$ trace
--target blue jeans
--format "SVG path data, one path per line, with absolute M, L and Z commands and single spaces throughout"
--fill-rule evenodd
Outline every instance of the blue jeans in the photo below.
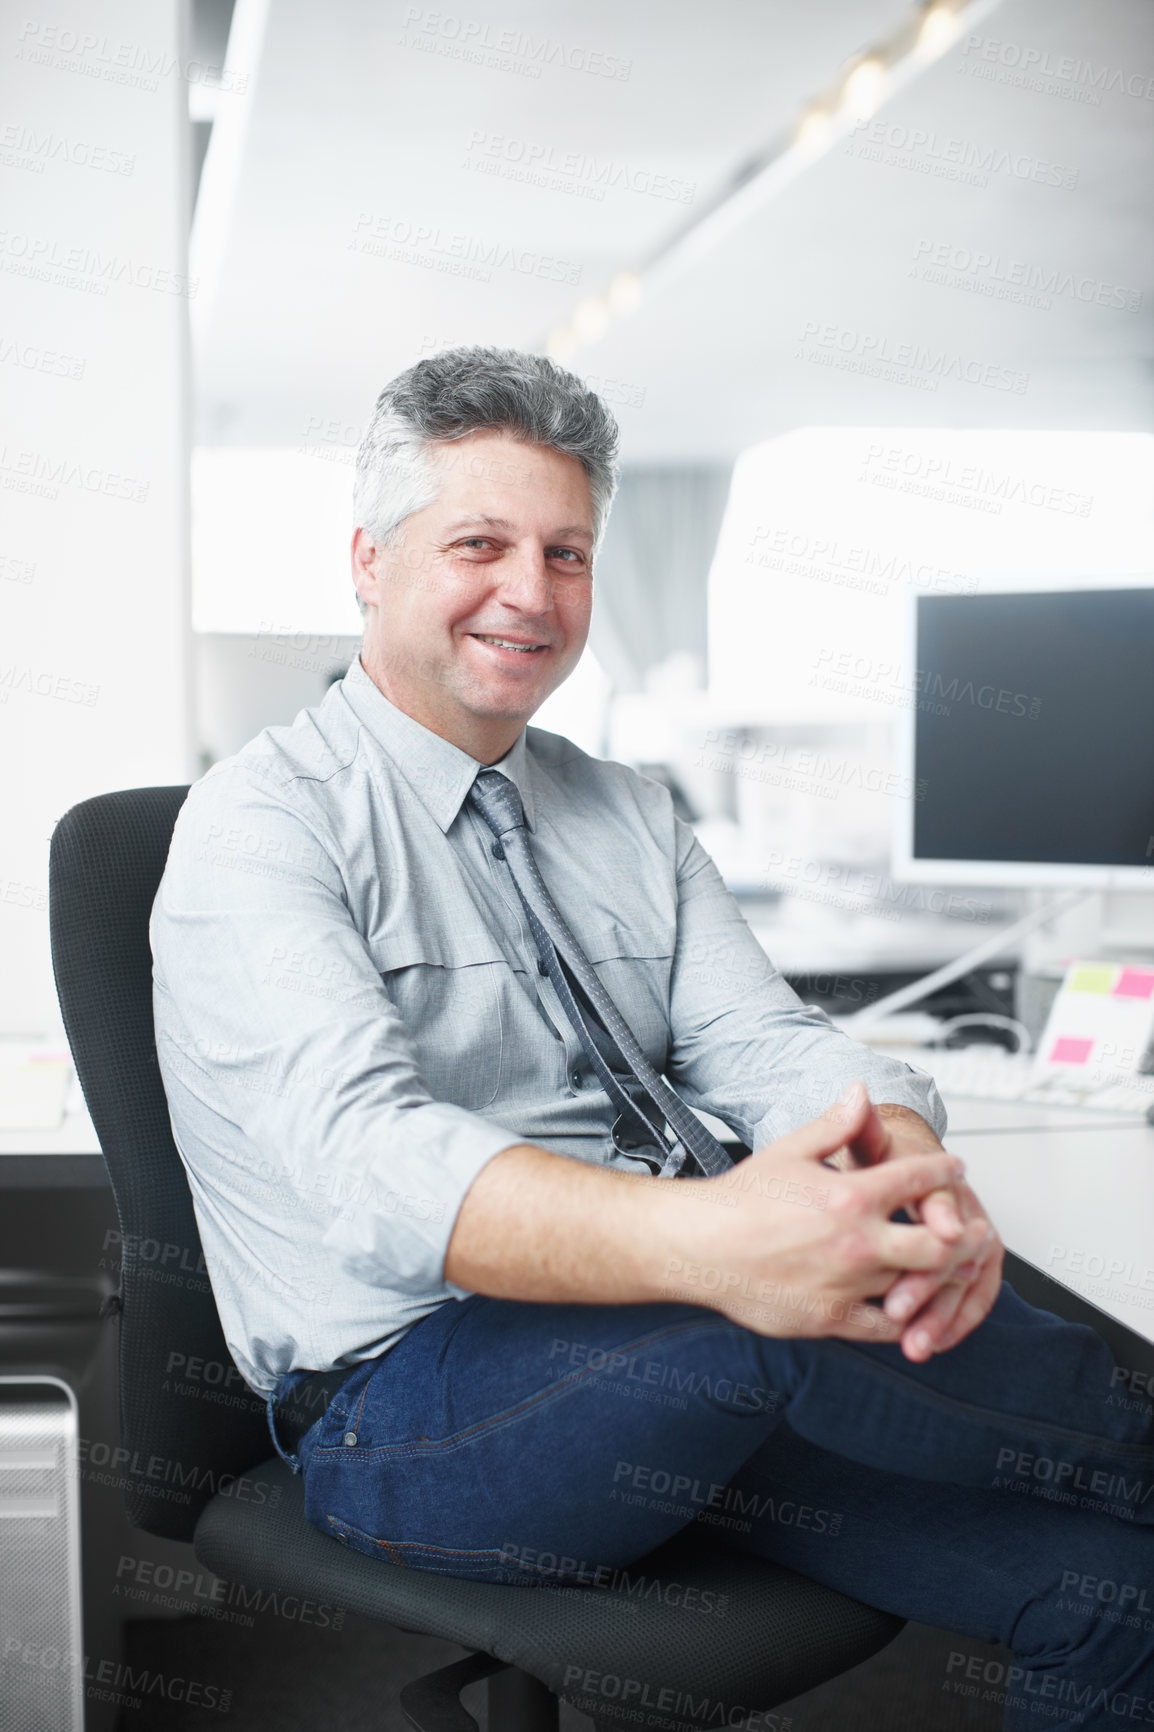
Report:
M 916 1366 L 896 1346 L 762 1337 L 706 1308 L 674 1303 L 620 1306 L 527 1303 L 478 1297 L 443 1303 L 382 1358 L 357 1366 L 298 1446 L 309 1522 L 361 1552 L 425 1570 L 498 1582 L 603 1583 L 693 1521 L 717 1540 L 766 1557 L 887 1611 L 1012 1649 L 1015 1665 L 1005 1671 L 963 1650 L 951 1655 L 942 1692 L 1004 1695 L 1006 1732 L 1052 1724 L 1099 1729 L 1154 1724 L 1154 1422 L 1149 1404 L 1126 1397 L 1110 1352 L 1095 1332 L 1028 1305 L 1005 1282 L 990 1316 L 957 1347 Z

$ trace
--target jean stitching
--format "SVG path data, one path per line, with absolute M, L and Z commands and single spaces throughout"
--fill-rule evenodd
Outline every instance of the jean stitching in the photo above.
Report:
M 379 1538 L 352 1524 L 330 1514 L 325 1517 L 326 1522 L 335 1529 L 353 1533 L 392 1554 L 395 1549 L 418 1550 L 447 1557 L 465 1557 L 501 1560 L 506 1556 L 498 1547 L 478 1548 L 456 1548 L 441 1546 L 429 1542 L 393 1540 Z M 396 1561 L 400 1567 L 409 1567 L 403 1558 L 397 1557 Z M 529 1569 L 540 1569 L 538 1565 L 524 1565 Z
M 401 1444 L 385 1444 L 362 1448 L 358 1453 L 359 1460 L 388 1456 L 401 1459 L 412 1459 L 443 1454 L 466 1445 L 483 1433 L 500 1429 L 515 1423 L 545 1402 L 560 1398 L 584 1377 L 600 1374 L 605 1368 L 587 1366 L 536 1391 L 516 1406 L 477 1422 L 464 1430 L 436 1440 L 419 1440 Z M 708 1331 L 720 1327 L 732 1327 L 728 1320 L 718 1316 L 715 1320 L 667 1326 L 616 1348 L 615 1352 L 629 1351 L 674 1335 Z M 315 1453 L 343 1454 L 334 1445 L 319 1448 Z M 367 1384 L 361 1402 L 367 1397 Z
M 354 1432 L 358 1431 L 368 1391 L 369 1385 L 372 1380 L 371 1376 L 366 1381 L 362 1389 L 360 1401 L 357 1410 L 356 1418 L 351 1427 Z
M 1128 1443 L 1065 1427 L 1028 1415 L 1005 1413 L 952 1397 L 918 1383 L 895 1368 L 872 1360 L 867 1360 L 877 1375 L 900 1386 L 905 1393 L 915 1389 L 922 1400 L 948 1413 L 979 1417 L 983 1423 L 1004 1426 L 1009 1422 L 1039 1431 L 1060 1439 L 1072 1439 L 1099 1449 L 1145 1458 L 1154 1457 L 1154 1444 Z M 836 1350 L 847 1350 L 859 1359 L 866 1356 L 851 1343 L 831 1340 L 826 1345 Z
M 404 1558 L 394 1555 L 392 1542 L 385 1540 L 378 1539 L 351 1524 L 344 1522 L 330 1515 L 326 1515 L 326 1522 L 336 1530 L 356 1535 L 383 1549 L 390 1557 L 392 1562 L 398 1567 L 403 1568 L 410 1567 Z

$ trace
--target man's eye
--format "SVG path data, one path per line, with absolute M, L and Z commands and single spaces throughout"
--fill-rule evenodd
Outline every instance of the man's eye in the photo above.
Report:
M 568 548 L 556 548 L 549 551 L 552 557 L 558 557 L 562 555 L 568 556 L 566 562 L 581 564 L 585 563 L 582 555 L 576 550 Z

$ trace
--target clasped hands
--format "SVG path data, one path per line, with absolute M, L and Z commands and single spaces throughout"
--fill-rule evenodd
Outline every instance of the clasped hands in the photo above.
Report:
M 678 1233 L 674 1245 L 686 1300 L 708 1287 L 712 1306 L 758 1332 L 900 1344 L 905 1358 L 918 1363 L 957 1344 L 984 1319 L 999 1294 L 1004 1250 L 957 1157 L 945 1150 L 932 1129 L 915 1111 L 895 1105 L 873 1106 L 863 1083 L 857 1082 L 826 1113 L 762 1148 L 724 1174 L 672 1188 L 673 1198 L 700 1184 L 729 1208 L 696 1210 L 691 1240 Z
M 955 1260 L 946 1272 L 905 1272 L 889 1289 L 882 1308 L 888 1317 L 905 1327 L 900 1343 L 909 1359 L 920 1362 L 959 1343 L 987 1315 L 1000 1291 L 1005 1248 L 975 1193 L 962 1178 L 951 1187 L 931 1189 L 920 1201 L 906 1205 L 907 1211 L 953 1250 Z M 912 1110 L 892 1105 L 873 1106 L 863 1083 L 857 1082 L 838 1105 L 850 1120 L 864 1119 L 861 1129 L 852 1133 L 846 1144 L 856 1164 L 867 1166 L 905 1154 L 930 1153 L 943 1147 L 931 1128 Z

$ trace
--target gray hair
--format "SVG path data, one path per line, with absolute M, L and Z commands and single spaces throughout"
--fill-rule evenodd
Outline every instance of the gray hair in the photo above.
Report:
M 435 501 L 440 484 L 428 456 L 431 443 L 451 443 L 479 430 L 507 431 L 516 438 L 579 459 L 588 477 L 593 515 L 594 551 L 600 545 L 618 482 L 618 427 L 606 404 L 575 375 L 543 356 L 507 349 L 475 346 L 450 349 L 420 361 L 383 388 L 358 450 L 354 488 L 355 524 L 366 529 L 378 546 L 392 543 L 406 518 Z

